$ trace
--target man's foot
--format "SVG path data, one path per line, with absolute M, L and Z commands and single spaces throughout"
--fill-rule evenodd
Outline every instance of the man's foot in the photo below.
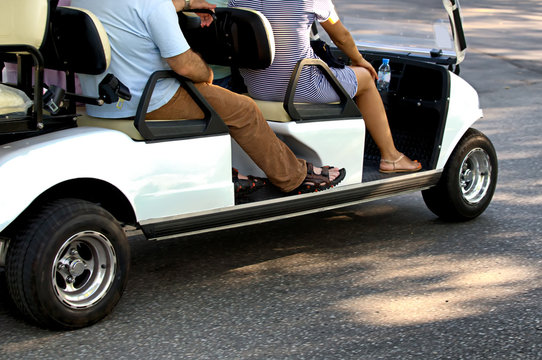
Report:
M 344 179 L 346 172 L 345 168 L 341 169 L 332 166 L 314 167 L 312 163 L 307 163 L 307 175 L 302 184 L 292 192 L 298 194 L 316 192 L 328 189 L 333 187 L 339 183 Z
M 400 155 L 396 160 L 391 160 L 381 159 L 379 171 L 383 173 L 392 173 L 411 172 L 415 172 L 420 170 L 423 166 L 416 160 L 411 160 L 403 154 L 401 152 Z
M 232 168 L 232 180 L 234 184 L 234 190 L 236 196 L 245 196 L 269 184 L 269 182 L 267 178 L 256 177 L 251 175 L 247 176 L 240 174 L 236 168 Z

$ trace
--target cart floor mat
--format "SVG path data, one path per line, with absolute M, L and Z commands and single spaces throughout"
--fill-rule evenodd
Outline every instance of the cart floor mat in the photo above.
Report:
M 433 152 L 434 141 L 433 137 L 423 136 L 406 132 L 394 131 L 393 137 L 396 148 L 411 159 L 419 161 L 422 165 L 422 171 L 430 169 L 431 159 Z M 400 175 L 405 173 L 384 174 L 379 172 L 380 160 L 380 153 L 377 146 L 368 134 L 366 140 L 362 182 L 366 182 L 384 179 Z

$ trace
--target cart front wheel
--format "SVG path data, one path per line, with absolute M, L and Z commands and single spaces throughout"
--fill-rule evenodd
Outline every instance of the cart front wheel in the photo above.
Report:
M 430 210 L 442 219 L 452 221 L 463 221 L 473 219 L 485 211 L 493 196 L 497 182 L 498 164 L 495 150 L 490 140 L 482 133 L 474 129 L 469 129 L 460 141 L 452 153 L 445 167 L 438 185 L 430 189 L 422 191 L 423 199 Z
M 73 199 L 62 199 L 54 202 L 29 215 L 10 245 L 6 263 L 6 272 L 9 290 L 14 302 L 25 316 L 45 327 L 72 329 L 87 326 L 105 317 L 119 301 L 126 283 L 129 263 L 129 250 L 125 232 L 111 214 L 99 206 L 85 201 Z

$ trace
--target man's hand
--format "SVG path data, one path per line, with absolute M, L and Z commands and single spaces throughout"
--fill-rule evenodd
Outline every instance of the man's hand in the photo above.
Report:
M 213 18 L 210 14 L 204 13 L 195 13 L 200 17 L 201 21 L 201 27 L 207 27 L 213 22 Z
M 217 5 L 211 4 L 204 0 L 190 0 L 190 9 L 203 9 L 214 10 Z M 201 21 L 201 26 L 204 27 L 208 26 L 213 22 L 213 18 L 210 14 L 202 13 L 195 13 L 200 17 Z M 185 6 L 186 4 L 185 0 L 172 0 L 173 3 L 177 12 L 185 10 Z
M 207 1 L 203 0 L 192 0 L 190 3 L 190 9 L 205 9 L 214 10 L 216 7 L 216 5 L 208 3 Z M 203 13 L 195 13 L 200 17 L 201 21 L 201 25 L 202 27 L 206 27 L 210 25 L 213 21 L 213 17 L 209 14 Z

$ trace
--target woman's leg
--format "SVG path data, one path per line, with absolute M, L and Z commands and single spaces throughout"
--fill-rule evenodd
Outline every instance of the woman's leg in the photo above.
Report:
M 388 121 L 382 100 L 371 75 L 365 68 L 359 67 L 351 67 L 355 72 L 358 83 L 358 88 L 354 99 L 362 114 L 368 130 L 380 151 L 382 160 L 394 161 L 400 158 L 402 154 L 395 147 Z M 405 156 L 395 164 L 383 161 L 380 168 L 383 170 L 393 170 L 393 168 L 404 170 L 415 170 L 421 167 L 419 163 L 411 160 Z

